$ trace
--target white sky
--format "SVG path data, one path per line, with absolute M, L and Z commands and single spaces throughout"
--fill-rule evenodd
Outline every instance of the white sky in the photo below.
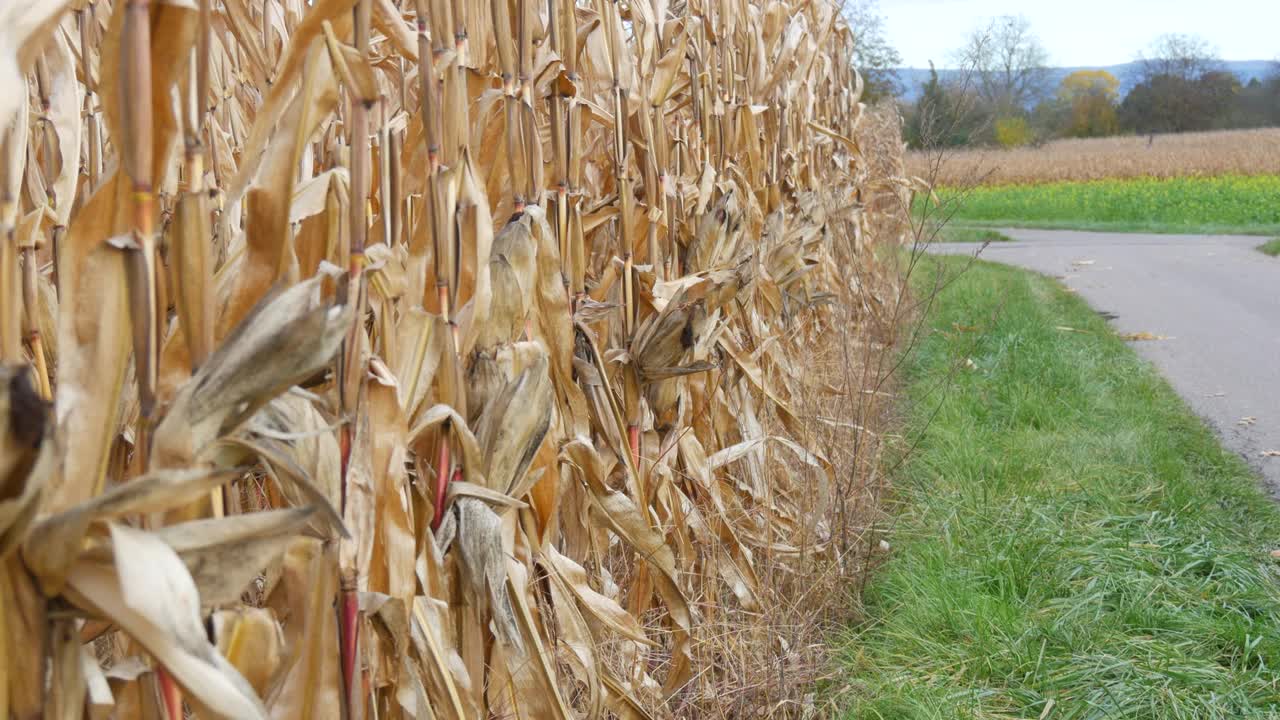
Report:
M 940 67 L 947 67 L 950 51 L 960 46 L 967 32 L 996 16 L 1008 14 L 1025 16 L 1049 54 L 1051 66 L 1111 65 L 1129 62 L 1158 35 L 1175 32 L 1198 34 L 1206 39 L 1224 60 L 1268 60 L 1280 58 L 1280 0 L 880 0 L 880 12 L 886 19 L 886 39 L 902 53 L 906 67 L 926 67 L 931 59 Z

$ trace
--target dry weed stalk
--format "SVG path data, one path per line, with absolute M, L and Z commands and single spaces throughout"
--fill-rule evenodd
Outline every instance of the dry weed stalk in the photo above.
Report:
M 674 715 L 813 712 L 797 694 L 818 666 L 814 640 L 834 602 L 807 604 L 806 593 L 832 593 L 861 566 L 859 514 L 876 454 L 856 442 L 847 400 L 867 396 L 847 357 L 826 372 L 850 327 L 874 327 L 882 272 L 866 245 L 896 235 L 880 196 L 904 193 L 896 134 L 864 119 L 849 30 L 831 3 L 800 0 L 412 0 L 32 0 L 0 8 L 0 597 L 0 717 L 119 718 L 642 718 Z

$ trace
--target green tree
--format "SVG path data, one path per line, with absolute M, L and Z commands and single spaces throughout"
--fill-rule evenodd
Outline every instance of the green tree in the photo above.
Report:
M 1239 89 L 1239 80 L 1233 75 L 1219 70 L 1220 64 L 1205 41 L 1193 35 L 1166 35 L 1160 37 L 1140 58 L 1140 81 L 1126 97 L 1120 108 L 1121 121 L 1125 128 L 1141 133 L 1180 132 L 1203 130 L 1223 126 Z
M 1212 71 L 1190 80 L 1176 75 L 1158 75 L 1135 86 L 1121 105 L 1121 120 L 1126 128 L 1142 133 L 1175 133 L 1207 130 L 1229 126 L 1231 112 L 1242 90 L 1239 80 L 1231 73 Z
M 930 78 L 923 84 L 920 98 L 908 112 L 905 133 L 908 144 L 915 148 L 928 149 L 966 145 L 976 141 L 982 125 L 982 117 L 974 111 L 974 96 L 963 87 L 950 87 L 941 81 L 934 66 L 930 62 Z
M 1056 93 L 1036 104 L 1031 114 L 1031 124 L 1038 140 L 1050 140 L 1065 136 L 1071 124 L 1072 107 L 1068 104 L 1063 102 Z

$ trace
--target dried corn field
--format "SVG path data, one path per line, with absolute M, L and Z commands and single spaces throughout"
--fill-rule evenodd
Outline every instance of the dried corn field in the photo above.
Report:
M 892 342 L 898 279 L 867 248 L 897 239 L 906 202 L 895 119 L 864 112 L 850 57 L 854 36 L 831 3 L 802 0 L 546 0 L 31 0 L 0 7 L 0 599 L 0 718 L 624 718 L 814 714 L 810 683 L 822 672 L 824 618 L 845 602 L 843 585 L 865 568 L 875 494 L 885 345 Z
M 1009 150 L 976 148 L 939 152 L 911 151 L 906 164 L 914 176 L 933 178 L 941 186 L 1001 185 L 1010 184 L 1117 179 L 1236 175 L 1274 175 L 1280 167 L 1280 128 L 1237 130 L 1167 135 L 1055 140 L 1039 147 L 1026 147 Z

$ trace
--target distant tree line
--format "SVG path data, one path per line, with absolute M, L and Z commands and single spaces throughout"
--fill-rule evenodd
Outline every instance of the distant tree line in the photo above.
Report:
M 1194 36 L 1168 34 L 1157 41 L 1148 55 L 1141 59 L 1141 79 L 1119 105 L 1118 112 L 1122 128 L 1141 133 L 1181 132 L 1280 125 L 1280 65 L 1265 81 L 1255 78 L 1245 85 L 1232 73 L 1224 71 L 1207 44 Z
M 1119 80 L 1105 70 L 1078 70 L 1052 88 L 1047 65 L 1047 55 L 1024 17 L 1002 17 L 971 33 L 952 61 L 964 70 L 943 82 L 933 68 L 916 102 L 905 107 L 907 141 L 915 148 L 980 144 L 1018 146 L 1067 137 L 1097 137 L 1121 134 L 1144 134 L 1280 126 L 1280 62 L 1265 79 L 1254 79 L 1246 84 L 1225 69 L 1204 41 L 1189 35 L 1163 35 L 1139 57 L 1139 81 L 1122 99 Z

